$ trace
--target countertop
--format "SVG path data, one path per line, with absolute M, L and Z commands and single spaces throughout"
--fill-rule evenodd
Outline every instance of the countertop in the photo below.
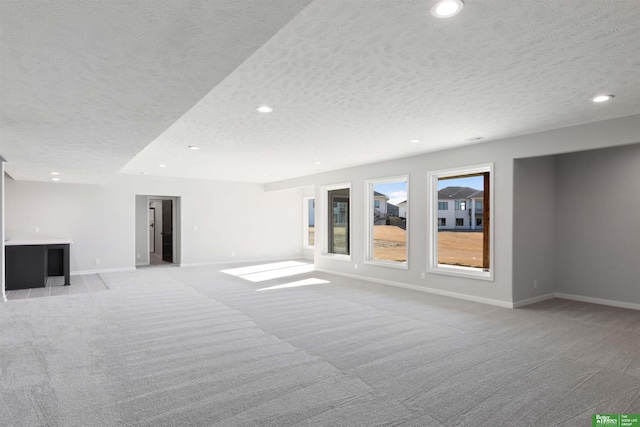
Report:
M 50 237 L 52 238 L 26 239 L 14 239 L 6 240 L 4 243 L 5 246 L 13 246 L 36 245 L 44 245 L 67 244 L 72 244 L 73 242 L 70 238 Z

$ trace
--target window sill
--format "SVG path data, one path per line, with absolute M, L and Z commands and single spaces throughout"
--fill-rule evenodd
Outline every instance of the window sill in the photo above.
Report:
M 327 259 L 339 261 L 342 261 L 351 262 L 351 256 L 349 255 L 337 254 L 325 253 L 320 255 L 322 256 L 320 257 Z
M 479 268 L 445 265 L 447 264 L 439 264 L 435 267 L 431 266 L 428 270 L 429 273 L 439 274 L 453 276 L 476 279 L 481 280 L 490 281 L 494 281 L 493 273 L 490 271 L 485 271 Z
M 384 260 L 365 260 L 364 263 L 368 265 L 373 265 L 383 267 L 388 267 L 398 269 L 408 270 L 408 263 L 406 262 L 382 261 Z

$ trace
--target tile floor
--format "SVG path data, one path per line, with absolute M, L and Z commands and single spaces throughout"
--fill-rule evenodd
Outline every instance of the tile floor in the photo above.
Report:
M 159 265 L 166 266 L 172 266 L 176 264 L 174 264 L 163 260 L 161 255 L 158 253 L 152 253 L 154 252 L 150 253 L 150 265 L 153 266 L 161 266 Z
M 8 300 L 13 300 L 44 297 L 75 294 L 97 292 L 109 289 L 97 274 L 90 274 L 84 275 L 71 276 L 71 284 L 68 286 L 63 286 L 64 282 L 64 277 L 60 276 L 53 277 L 49 277 L 45 287 L 41 288 L 23 289 L 6 291 L 6 296 Z

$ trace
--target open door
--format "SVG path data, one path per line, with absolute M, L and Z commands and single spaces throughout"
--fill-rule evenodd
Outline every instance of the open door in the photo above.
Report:
M 163 261 L 169 262 L 173 263 L 173 217 L 172 219 L 173 204 L 173 200 L 162 200 L 162 257 Z

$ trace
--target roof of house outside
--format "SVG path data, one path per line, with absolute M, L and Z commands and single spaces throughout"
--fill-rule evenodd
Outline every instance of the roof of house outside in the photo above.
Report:
M 467 187 L 452 186 L 444 188 L 438 191 L 438 200 L 459 199 L 469 199 L 484 198 L 484 192 L 473 188 Z
M 398 206 L 403 205 L 401 204 L 406 204 L 407 201 L 405 200 L 403 201 L 399 203 L 398 202 Z
M 388 201 L 389 197 L 387 195 L 374 191 L 374 196 L 382 196 L 386 198 Z

